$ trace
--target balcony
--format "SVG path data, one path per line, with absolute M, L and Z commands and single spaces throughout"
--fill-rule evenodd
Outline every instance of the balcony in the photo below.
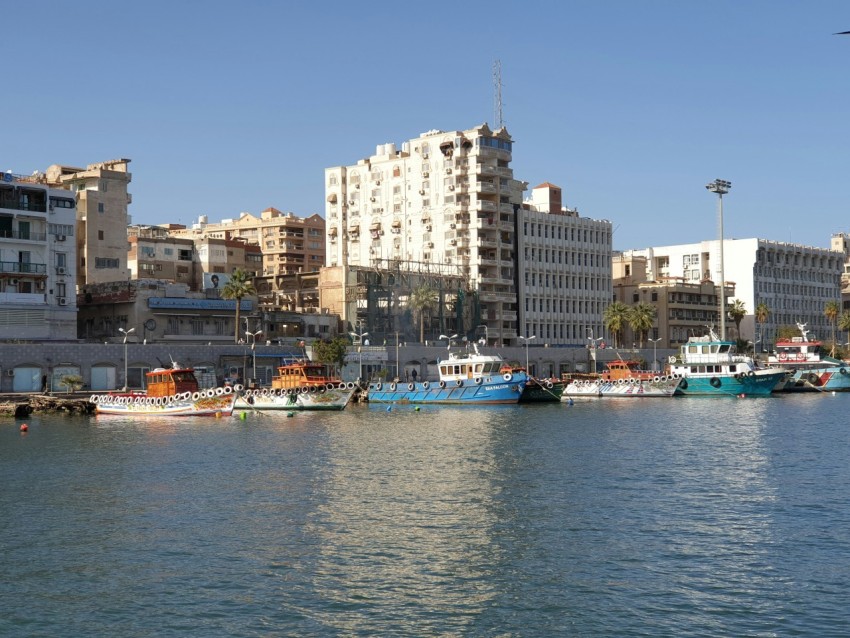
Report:
M 47 237 L 46 233 L 42 233 L 27 231 L 0 230 L 0 239 L 10 239 L 31 241 L 38 242 L 45 242 Z
M 47 270 L 46 264 L 0 261 L 0 273 L 33 274 L 38 274 L 45 275 Z

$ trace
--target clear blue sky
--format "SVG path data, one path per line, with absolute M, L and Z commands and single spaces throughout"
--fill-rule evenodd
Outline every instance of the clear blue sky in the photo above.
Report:
M 493 61 L 501 60 L 503 118 L 514 140 L 514 176 L 533 186 L 546 180 L 564 188 L 565 202 L 585 216 L 613 221 L 615 250 L 716 239 L 716 198 L 703 187 L 717 177 L 734 184 L 724 203 L 725 234 L 827 246 L 832 232 L 849 232 L 850 37 L 831 34 L 850 29 L 850 2 L 725 1 L 401 2 L 103 2 L 49 2 L 3 3 L 2 169 L 26 174 L 55 163 L 81 165 L 121 157 L 131 158 L 134 223 L 190 223 L 203 213 L 212 221 L 273 207 L 302 216 L 324 212 L 324 168 L 350 164 L 374 153 L 376 144 L 405 141 L 430 129 L 459 130 L 494 121 Z

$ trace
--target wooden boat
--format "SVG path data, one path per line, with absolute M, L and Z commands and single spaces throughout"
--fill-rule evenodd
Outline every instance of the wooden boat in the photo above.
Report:
M 768 356 L 768 366 L 786 369 L 788 373 L 784 381 L 777 386 L 776 390 L 786 392 L 811 391 L 850 391 L 850 365 L 846 362 L 829 356 L 823 353 L 821 340 L 808 340 L 808 332 L 805 328 L 806 324 L 797 323 L 803 336 L 777 340 L 774 351 Z
M 327 365 L 299 358 L 285 361 L 277 370 L 277 374 L 272 378 L 272 388 L 248 389 L 241 393 L 236 402 L 236 409 L 277 410 L 344 410 L 359 387 L 353 382 L 346 383 L 331 374 Z
M 615 397 L 630 398 L 653 397 L 671 397 L 675 395 L 681 380 L 681 376 L 662 374 L 640 368 L 641 361 L 618 359 L 607 363 L 607 369 L 601 374 L 589 374 L 583 373 L 565 376 L 567 384 L 560 400 L 582 397 Z
M 96 405 L 96 413 L 103 414 L 138 416 L 227 416 L 231 415 L 236 397 L 242 386 L 200 389 L 193 369 L 181 367 L 175 362 L 172 368 L 158 368 L 146 373 L 147 387 L 146 392 L 111 392 L 107 394 L 93 394 L 89 400 Z
M 368 386 L 368 401 L 376 403 L 458 404 L 517 404 L 528 381 L 528 377 L 524 370 L 513 372 L 500 356 L 480 354 L 476 345 L 471 343 L 472 351 L 450 353 L 448 358 L 438 362 L 439 376 L 438 381 L 373 383 Z
M 688 341 L 680 347 L 680 355 L 671 356 L 668 365 L 669 374 L 682 376 L 678 391 L 687 396 L 699 395 L 714 396 L 768 396 L 783 380 L 787 372 L 780 368 L 758 369 L 751 357 L 737 353 L 736 342 L 719 339 L 711 328 L 709 334 L 701 337 L 690 337 Z

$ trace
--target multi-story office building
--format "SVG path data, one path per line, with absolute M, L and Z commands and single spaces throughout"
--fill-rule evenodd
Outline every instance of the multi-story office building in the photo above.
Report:
M 77 215 L 76 252 L 76 284 L 81 287 L 85 285 L 129 280 L 129 272 L 127 264 L 128 253 L 127 246 L 128 206 L 132 200 L 127 188 L 132 178 L 128 171 L 129 159 L 119 159 L 87 165 L 86 169 L 60 165 L 51 165 L 46 171 L 47 183 L 69 190 L 75 194 Z
M 76 219 L 77 208 L 74 196 L 68 191 L 50 187 L 46 174 L 38 173 L 28 176 L 7 172 L 0 174 L 0 306 L 0 339 L 66 340 L 76 338 L 76 311 L 74 278 Z
M 519 211 L 519 231 L 517 235 L 520 259 L 518 263 L 522 336 L 536 336 L 537 342 L 555 345 L 586 345 L 592 335 L 603 336 L 602 315 L 612 296 L 611 244 L 612 230 L 610 221 L 580 217 L 577 210 L 564 207 L 562 203 L 562 190 L 553 184 L 545 183 L 532 189 L 530 198 Z
M 813 334 L 821 338 L 830 338 L 832 329 L 823 313 L 826 302 L 840 300 L 844 257 L 841 251 L 759 239 L 738 240 L 725 240 L 723 245 L 725 282 L 735 286 L 735 297 L 742 301 L 748 313 L 741 325 L 742 337 L 757 343 L 757 348 L 766 348 L 775 342 L 777 327 L 805 323 Z M 642 256 L 646 258 L 648 280 L 661 281 L 677 278 L 684 282 L 696 283 L 707 280 L 723 281 L 720 275 L 720 241 L 713 240 L 692 244 L 649 248 L 625 253 L 625 257 Z M 764 302 L 771 312 L 763 327 L 756 324 L 754 318 L 755 307 Z
M 486 124 L 464 131 L 430 131 L 397 147 L 393 144 L 378 145 L 375 154 L 352 165 L 325 169 L 327 237 L 327 265 L 342 272 L 341 288 L 346 291 L 341 317 L 351 326 L 359 321 L 357 295 L 346 292 L 358 285 L 345 279 L 361 268 L 390 274 L 401 270 L 401 277 L 411 272 L 428 277 L 463 278 L 466 290 L 478 295 L 475 322 L 492 343 L 516 343 L 520 332 L 517 296 L 517 209 L 521 206 L 524 184 L 514 179 L 510 165 L 513 141 L 505 128 L 492 132 Z M 477 327 L 464 325 L 464 332 Z

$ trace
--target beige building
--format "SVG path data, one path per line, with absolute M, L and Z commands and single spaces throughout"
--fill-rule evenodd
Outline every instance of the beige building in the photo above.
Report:
M 90 284 L 129 280 L 127 228 L 129 222 L 128 207 L 132 200 L 127 188 L 132 178 L 128 170 L 130 159 L 119 159 L 89 165 L 85 168 L 57 165 L 49 166 L 46 175 L 48 183 L 71 191 L 76 194 L 77 216 L 76 253 L 76 282 L 78 287 Z
M 661 339 L 655 346 L 659 349 L 676 349 L 691 336 L 699 336 L 707 333 L 707 326 L 719 326 L 720 308 L 719 287 L 712 280 L 692 281 L 680 277 L 659 276 L 657 280 L 649 278 L 646 257 L 627 254 L 614 254 L 612 261 L 613 285 L 613 299 L 630 306 L 643 302 L 656 308 L 656 321 L 648 336 L 649 340 Z M 623 344 L 640 344 L 640 336 L 635 334 L 627 324 L 623 334 Z M 726 290 L 727 299 L 735 296 L 735 285 L 727 281 Z M 733 323 L 732 331 L 726 336 L 737 339 Z

